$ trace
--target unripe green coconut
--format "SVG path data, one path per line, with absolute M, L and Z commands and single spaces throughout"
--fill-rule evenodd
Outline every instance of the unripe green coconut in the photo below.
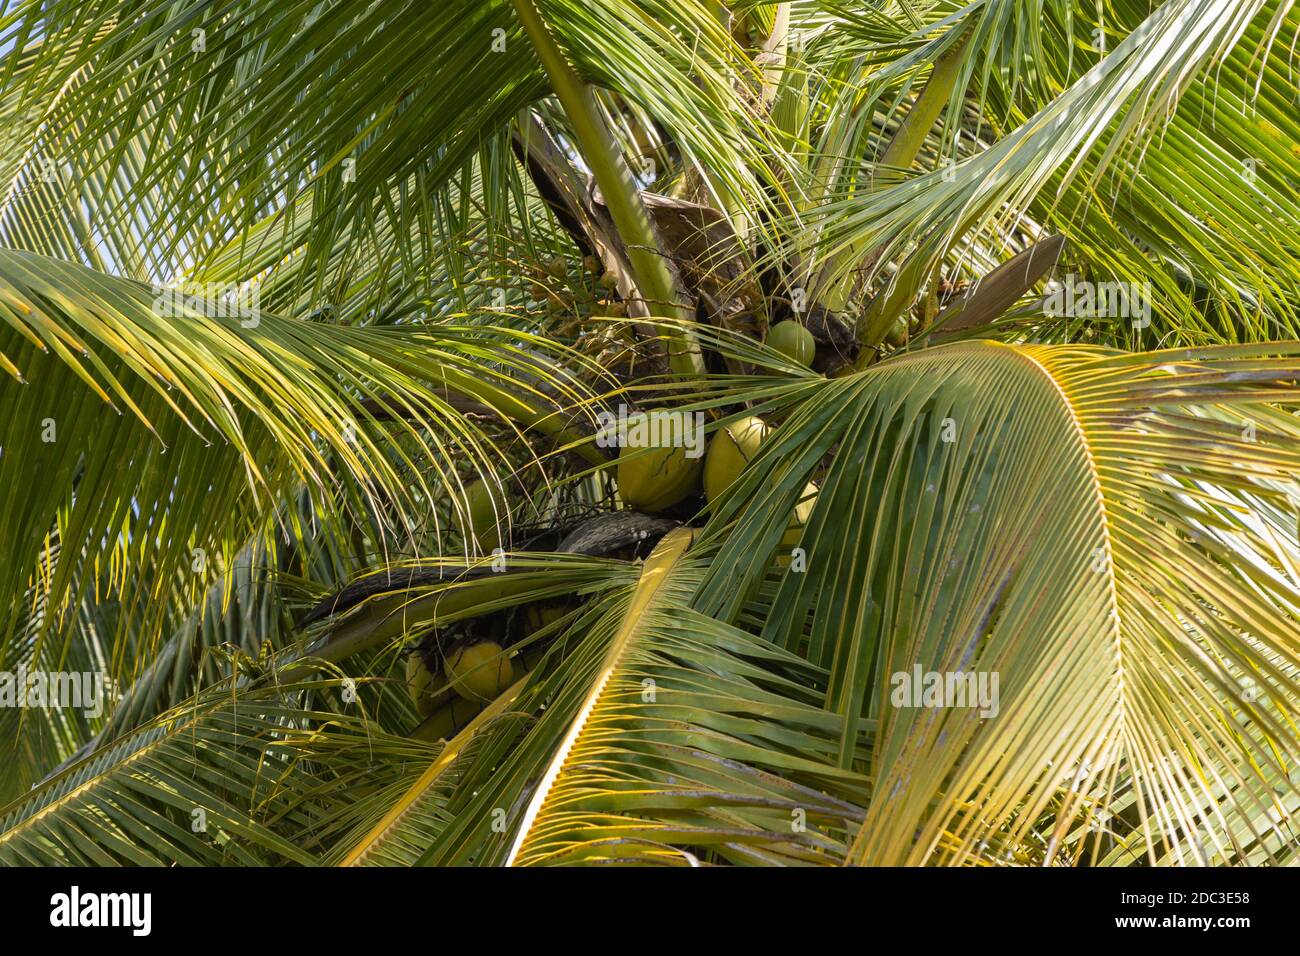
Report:
M 909 322 L 907 316 L 903 316 L 895 321 L 887 335 L 885 340 L 887 344 L 895 348 L 901 348 L 907 344 L 909 339 Z
M 618 460 L 616 474 L 620 496 L 631 508 L 645 512 L 658 512 L 678 503 L 698 488 L 703 466 L 703 456 L 688 457 L 689 445 L 703 437 L 692 417 L 685 413 L 659 410 L 648 414 L 642 413 L 629 418 L 626 438 Z M 650 440 L 660 442 L 657 446 L 647 447 Z M 670 440 L 675 443 L 666 446 L 661 443 Z
M 464 511 L 460 518 L 462 529 L 466 542 L 474 541 L 480 551 L 486 553 L 502 546 L 501 539 L 504 529 L 505 517 L 503 508 L 500 517 L 502 527 L 498 528 L 498 508 L 500 503 L 490 487 L 483 480 L 478 480 L 468 485 L 465 491 L 465 504 Z
M 559 602 L 541 601 L 532 603 L 525 608 L 524 619 L 526 632 L 531 635 L 564 617 L 567 612 L 566 604 Z
M 417 739 L 431 741 L 451 738 L 468 724 L 484 707 L 484 703 L 480 701 L 470 701 L 453 695 L 448 701 L 429 715 L 415 730 L 411 735 Z
M 710 504 L 715 503 L 719 496 L 737 479 L 758 451 L 768 432 L 768 426 L 758 417 L 748 417 L 734 422 L 716 433 L 710 442 L 704 465 L 703 485 L 706 497 Z
M 440 671 L 435 673 L 429 670 L 420 654 L 416 652 L 408 655 L 406 659 L 406 682 L 409 693 L 417 711 L 425 719 L 435 711 L 439 697 L 444 696 L 439 692 L 445 689 L 446 681 L 444 674 Z
M 483 641 L 472 645 L 459 647 L 448 656 L 444 663 L 444 671 L 448 682 L 456 693 L 467 700 L 483 702 L 492 700 L 509 687 L 515 680 L 513 663 L 500 645 L 493 641 Z
M 799 545 L 803 531 L 809 520 L 816 503 L 818 488 L 815 483 L 810 482 L 805 485 L 787 528 L 780 541 L 780 549 L 777 559 L 779 566 L 788 566 L 790 559 L 789 552 Z
M 801 323 L 793 320 L 784 320 L 773 326 L 769 331 L 766 342 L 769 346 L 785 355 L 793 361 L 805 367 L 810 366 L 815 356 L 816 344 L 814 337 Z

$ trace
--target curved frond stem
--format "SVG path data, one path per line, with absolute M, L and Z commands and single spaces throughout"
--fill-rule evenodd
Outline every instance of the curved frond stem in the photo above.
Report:
M 682 323 L 693 318 L 693 310 L 646 207 L 630 169 L 603 121 L 591 91 L 569 64 L 531 0 L 511 0 L 574 130 L 576 144 L 590 167 L 624 245 L 641 295 L 652 314 L 663 314 Z M 705 371 L 699 346 L 689 328 L 680 327 L 671 335 L 669 362 L 675 373 L 687 378 L 697 378 Z

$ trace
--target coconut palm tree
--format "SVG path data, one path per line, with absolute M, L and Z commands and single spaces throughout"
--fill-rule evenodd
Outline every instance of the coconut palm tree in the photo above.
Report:
M 0 864 L 805 864 L 1252 865 L 1296 862 L 1300 685 L 1300 417 L 1300 123 L 1294 55 L 1300 17 L 1291 0 L 872 0 L 441 0 L 429 2 L 25 0 L 0 6 L 0 595 Z M 677 441 L 632 442 L 627 418 L 684 426 Z

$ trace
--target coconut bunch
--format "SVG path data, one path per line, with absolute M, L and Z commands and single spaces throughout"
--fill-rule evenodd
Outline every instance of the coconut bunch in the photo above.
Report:
M 732 420 L 715 429 L 705 442 L 693 413 L 675 409 L 656 409 L 633 414 L 626 422 L 626 436 L 634 441 L 622 446 L 612 468 L 603 471 L 610 498 L 584 513 L 579 509 L 551 514 L 555 524 L 510 524 L 527 510 L 521 501 L 508 501 L 501 486 L 477 480 L 466 487 L 458 524 L 469 564 L 503 554 L 514 541 L 530 552 L 549 551 L 636 560 L 644 557 L 667 531 L 693 520 L 727 496 L 773 431 L 772 426 L 756 414 Z M 408 644 L 405 660 L 405 682 L 420 722 L 413 735 L 430 740 L 452 737 L 494 700 L 539 665 L 566 618 L 570 621 L 582 603 L 576 598 L 536 601 L 467 619 L 449 627 L 436 628 Z M 810 481 L 793 510 L 775 560 L 786 566 L 815 505 L 818 487 Z M 793 352 L 802 346 L 798 335 L 785 339 Z M 647 447 L 640 440 L 648 436 L 663 440 Z
M 502 431 L 503 449 L 513 464 L 505 476 L 476 477 L 455 488 L 439 508 L 438 540 L 427 543 L 452 560 L 463 554 L 463 569 L 456 575 L 506 581 L 495 566 L 522 554 L 577 554 L 633 561 L 646 557 L 663 535 L 684 523 L 698 523 L 732 489 L 772 432 L 772 424 L 753 414 L 708 429 L 695 413 L 675 406 L 639 411 L 626 418 L 616 451 L 608 464 L 581 463 L 575 470 L 566 456 L 517 458 L 510 450 L 512 437 Z M 424 740 L 449 739 L 538 665 L 562 630 L 560 621 L 575 619 L 583 603 L 576 597 L 523 602 L 503 611 L 497 605 L 449 625 L 419 621 L 399 636 L 404 684 L 419 722 L 411 733 Z M 325 601 L 306 620 L 343 614 L 360 602 L 397 591 L 414 594 L 425 583 L 405 575 L 398 581 L 382 579 L 368 592 L 365 578 Z M 801 322 L 789 319 L 771 325 L 764 345 L 797 366 L 810 367 L 817 349 L 814 337 Z M 786 566 L 814 507 L 818 487 L 810 482 L 792 512 L 775 561 Z M 624 335 L 633 342 L 632 321 L 610 315 L 611 340 Z M 593 261 L 582 268 L 595 294 L 605 287 Z M 558 261 L 536 280 L 568 281 Z
M 770 433 L 772 428 L 759 416 L 748 416 L 730 422 L 717 430 L 708 441 L 703 457 L 691 457 L 690 448 L 683 444 L 662 445 L 645 449 L 626 446 L 621 450 L 616 470 L 619 495 L 628 507 L 647 513 L 670 513 L 685 501 L 701 495 L 709 507 L 714 507 L 739 479 Z M 643 414 L 650 434 L 683 434 L 695 425 L 686 412 L 668 410 L 659 410 Z M 817 485 L 809 483 L 797 504 L 782 542 L 782 550 L 787 551 L 795 546 L 815 503 Z
M 577 594 L 523 601 L 506 609 L 484 612 L 445 626 L 438 624 L 401 638 L 407 645 L 404 662 L 406 687 L 420 721 L 411 736 L 432 741 L 454 736 L 491 703 L 542 664 L 550 649 L 582 609 L 583 599 Z M 681 524 L 675 520 L 625 510 L 601 512 L 547 529 L 518 528 L 514 530 L 535 555 L 547 551 L 558 554 L 607 558 L 630 563 L 646 558 L 663 536 Z M 455 580 L 489 585 L 482 601 L 503 597 L 509 586 L 510 573 L 499 573 L 483 561 L 468 561 Z M 364 580 L 353 585 L 354 593 L 341 592 L 322 613 L 333 614 L 376 595 L 367 591 Z M 447 580 L 446 570 L 428 569 L 428 583 L 416 572 L 401 575 L 402 591 L 415 594 L 423 584 Z M 468 532 L 486 542 L 497 532 L 495 524 L 488 524 Z M 391 589 L 392 576 L 380 584 L 379 593 Z
M 771 429 L 761 417 L 751 416 L 731 422 L 713 434 L 702 457 L 697 451 L 699 437 L 692 433 L 699 427 L 687 412 L 670 409 L 659 409 L 635 415 L 628 423 L 626 440 L 621 441 L 616 471 L 618 493 L 626 506 L 648 513 L 664 513 L 701 494 L 710 507 L 731 487 L 757 452 Z M 810 367 L 816 352 L 816 340 L 810 331 L 798 321 L 789 318 L 771 326 L 764 344 L 798 366 Z
M 681 524 L 676 520 L 625 509 L 614 511 L 573 496 L 567 501 L 552 500 L 545 509 L 537 507 L 522 481 L 490 482 L 479 479 L 466 485 L 454 522 L 464 553 L 464 566 L 449 573 L 445 565 L 381 576 L 369 587 L 365 578 L 317 606 L 303 621 L 341 614 L 365 601 L 397 590 L 414 595 L 424 586 L 453 580 L 490 586 L 481 590 L 483 603 L 499 598 L 509 590 L 510 575 L 504 561 L 506 553 L 540 555 L 548 553 L 607 558 L 631 563 L 646 557 L 664 534 Z M 420 626 L 403 635 L 405 686 L 420 722 L 411 734 L 418 739 L 435 740 L 453 737 L 490 704 L 541 663 L 565 623 L 573 620 L 583 601 L 577 596 L 547 597 L 518 604 L 505 609 L 486 611 L 448 625 Z
M 536 639 L 567 614 L 570 608 L 565 601 L 537 602 L 511 613 L 498 613 L 468 620 L 459 626 L 434 630 L 410 649 L 405 658 L 406 687 L 415 709 L 422 721 L 412 735 L 427 740 L 450 738 L 518 680 L 536 668 L 545 652 L 545 645 Z

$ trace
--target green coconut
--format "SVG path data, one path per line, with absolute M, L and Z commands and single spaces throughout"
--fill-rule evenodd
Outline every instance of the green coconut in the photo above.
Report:
M 810 482 L 805 485 L 787 528 L 780 541 L 780 551 L 778 555 L 778 563 L 782 566 L 788 565 L 790 558 L 789 552 L 799 545 L 804 529 L 810 519 L 816 503 L 818 488 L 815 483 Z
M 445 677 L 441 671 L 436 673 L 429 670 L 420 654 L 416 652 L 408 655 L 406 659 L 406 684 L 413 703 L 420 716 L 426 718 L 433 713 L 446 683 Z
M 802 366 L 809 367 L 815 357 L 816 345 L 813 335 L 799 322 L 792 320 L 784 320 L 773 326 L 769 331 L 766 342 L 771 347 Z
M 542 601 L 533 603 L 527 606 L 524 612 L 524 619 L 526 631 L 530 635 L 535 633 L 563 618 L 569 610 L 563 601 Z
M 703 466 L 703 456 L 690 457 L 687 439 L 697 427 L 692 417 L 682 412 L 660 410 L 631 416 L 628 420 L 627 435 L 619 456 L 616 473 L 619 492 L 624 501 L 635 510 L 652 513 L 661 511 L 676 504 L 698 489 Z M 675 443 L 670 445 L 646 446 L 649 440 L 663 441 L 670 436 Z
M 444 672 L 448 683 L 457 694 L 467 700 L 482 702 L 492 700 L 509 687 L 515 680 L 514 667 L 510 658 L 500 645 L 493 641 L 483 641 L 475 644 L 460 647 L 448 655 L 444 663 Z
M 500 546 L 502 529 L 498 529 L 498 510 L 502 505 L 489 486 L 483 480 L 476 480 L 467 487 L 465 493 L 465 508 L 461 516 L 462 528 L 466 542 L 473 540 L 479 551 L 487 553 Z M 504 508 L 500 519 L 504 523 Z
M 415 730 L 412 735 L 417 739 L 431 741 L 451 738 L 468 724 L 484 707 L 483 702 L 467 700 L 453 695 L 451 699 L 431 713 Z
M 706 497 L 710 504 L 715 503 L 718 498 L 739 476 L 757 453 L 768 432 L 768 426 L 758 417 L 748 417 L 732 423 L 716 433 L 710 442 L 704 465 L 703 485 Z

